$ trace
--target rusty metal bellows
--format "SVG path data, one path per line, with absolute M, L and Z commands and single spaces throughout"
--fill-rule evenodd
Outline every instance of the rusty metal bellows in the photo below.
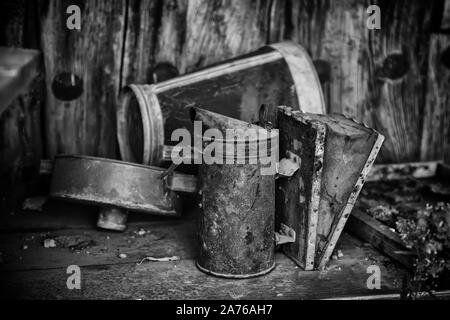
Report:
M 231 278 L 246 278 L 266 274 L 275 267 L 274 254 L 275 183 L 274 175 L 261 175 L 261 169 L 264 165 L 259 161 L 255 164 L 201 164 L 199 170 L 199 176 L 201 199 L 201 211 L 198 224 L 199 253 L 197 265 L 200 270 L 212 275 Z M 196 110 L 195 120 L 201 121 L 205 124 L 205 114 L 212 120 L 217 119 L 222 121 L 226 117 L 200 110 Z M 249 127 L 247 123 L 235 120 L 233 124 L 239 123 L 241 128 Z M 212 128 L 217 127 L 217 123 L 213 121 L 206 126 Z

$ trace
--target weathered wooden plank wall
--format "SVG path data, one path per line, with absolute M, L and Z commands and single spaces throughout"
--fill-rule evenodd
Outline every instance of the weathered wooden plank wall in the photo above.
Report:
M 441 96 L 450 91 L 444 74 L 430 80 L 433 68 L 440 72 L 445 69 L 428 57 L 436 50 L 443 50 L 447 44 L 441 40 L 430 40 L 436 15 L 442 19 L 442 31 L 448 22 L 449 0 L 412 1 L 402 0 L 389 1 L 385 0 L 254 0 L 250 1 L 228 0 L 129 0 L 109 2 L 80 0 L 74 1 L 47 0 L 38 2 L 35 6 L 25 5 L 26 1 L 19 1 L 26 15 L 39 14 L 41 22 L 36 24 L 41 36 L 34 41 L 42 47 L 46 71 L 45 81 L 47 97 L 44 111 L 45 149 L 36 143 L 48 158 L 58 153 L 81 153 L 100 156 L 117 157 L 115 129 L 115 111 L 120 89 L 124 84 L 154 82 L 241 54 L 245 54 L 267 43 L 288 39 L 301 43 L 308 49 L 320 69 L 324 71 L 322 80 L 329 111 L 343 113 L 361 120 L 374 127 L 387 137 L 380 155 L 381 162 L 397 162 L 448 157 L 448 118 L 439 115 L 449 110 L 448 100 L 432 101 L 436 91 L 432 87 L 437 85 Z M 82 31 L 68 30 L 65 26 L 67 5 L 76 4 L 82 8 Z M 370 30 L 366 27 L 367 7 L 375 3 L 381 7 L 381 30 Z M 77 76 L 84 86 L 80 96 L 65 102 L 53 83 L 71 87 L 77 84 Z M 431 114 L 443 122 L 429 131 Z M 14 130 L 3 124 L 2 138 L 14 135 Z
M 422 138 L 421 143 L 421 160 L 425 160 L 444 159 L 447 163 L 450 162 L 450 34 L 437 34 L 432 35 L 429 48 L 427 84 L 427 89 L 423 122 Z
M 126 21 L 126 1 L 93 1 L 51 0 L 40 8 L 42 22 L 41 40 L 46 72 L 47 98 L 45 112 L 45 132 L 47 151 L 50 157 L 60 153 L 81 154 L 114 157 L 116 152 L 115 107 L 117 105 L 119 89 L 121 85 L 121 75 L 124 32 Z M 66 21 L 69 16 L 66 12 L 67 6 L 77 4 L 81 7 L 82 26 L 81 30 L 69 30 L 66 26 Z
M 378 159 L 384 162 L 401 162 L 420 158 L 420 142 L 424 104 L 427 55 L 430 30 L 430 17 L 435 6 L 434 2 L 408 1 L 374 1 L 354 0 L 332 1 L 321 1 L 288 1 L 288 6 L 285 25 L 290 27 L 285 31 L 285 37 L 304 44 L 309 50 L 313 58 L 329 64 L 329 81 L 323 85 L 330 112 L 339 112 L 358 119 L 377 129 L 387 137 Z M 367 7 L 372 4 L 377 4 L 381 10 L 381 30 L 369 30 L 365 24 L 368 18 Z

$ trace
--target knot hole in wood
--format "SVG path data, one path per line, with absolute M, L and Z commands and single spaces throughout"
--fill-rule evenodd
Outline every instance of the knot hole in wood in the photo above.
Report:
M 57 99 L 64 101 L 71 101 L 76 99 L 80 97 L 83 92 L 83 81 L 80 77 L 73 73 L 67 72 L 59 72 L 54 78 L 52 82 L 52 92 Z
M 377 78 L 381 80 L 385 79 L 394 80 L 398 80 L 403 78 L 408 72 L 410 68 L 410 64 L 408 56 L 404 53 L 392 53 L 387 56 L 384 60 L 382 65 L 376 69 L 376 74 Z

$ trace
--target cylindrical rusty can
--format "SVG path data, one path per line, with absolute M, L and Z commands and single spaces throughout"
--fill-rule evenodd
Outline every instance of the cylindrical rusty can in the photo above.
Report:
M 277 145 L 270 146 L 268 139 L 275 137 L 274 131 L 263 140 L 254 139 L 251 135 L 245 142 L 231 139 L 227 136 L 223 140 L 215 138 L 214 142 L 222 146 L 225 151 L 229 145 L 237 152 L 230 155 L 224 151 L 224 164 L 213 163 L 208 165 L 204 159 L 199 168 L 199 176 L 201 200 L 200 206 L 201 210 L 198 223 L 199 254 L 196 266 L 202 271 L 212 275 L 230 278 L 246 278 L 264 275 L 275 268 L 274 249 L 275 187 L 274 170 L 265 172 L 269 165 L 266 153 L 266 159 L 260 159 L 259 153 L 257 158 L 250 161 L 250 151 L 252 142 L 259 147 L 268 143 L 270 149 L 268 153 L 277 152 Z M 196 120 L 210 119 L 213 114 L 206 111 L 197 110 Z M 245 157 L 239 156 L 237 144 L 242 143 L 249 144 L 241 150 L 245 150 Z M 242 127 L 248 129 L 258 127 L 232 118 L 232 122 L 239 122 Z M 206 145 L 212 141 L 204 137 L 203 140 Z M 239 159 L 240 163 L 230 163 Z M 220 126 L 209 126 L 219 128 Z M 231 156 L 233 161 L 229 162 Z
M 255 52 L 205 68 L 201 70 L 152 85 L 130 85 L 124 90 L 121 103 L 117 112 L 118 138 L 122 160 L 153 165 L 158 165 L 164 158 L 164 145 L 172 145 L 171 136 L 175 129 L 186 127 L 192 129 L 188 111 L 189 107 L 196 107 L 252 123 L 258 120 L 261 105 L 267 106 L 267 120 L 274 122 L 277 105 L 288 105 L 305 112 L 325 113 L 325 104 L 318 77 L 310 57 L 300 45 L 288 41 L 267 46 Z

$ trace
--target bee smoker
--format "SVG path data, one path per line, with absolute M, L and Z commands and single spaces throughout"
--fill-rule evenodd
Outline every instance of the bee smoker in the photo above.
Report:
M 274 157 L 278 155 L 278 143 L 270 143 L 278 137 L 276 130 L 270 132 L 258 126 L 207 111 L 193 109 L 193 119 L 202 122 L 203 128 L 214 128 L 223 133 L 229 129 L 237 134 L 237 139 L 229 139 L 228 135 L 223 139 L 213 139 L 220 147 L 215 156 L 224 157 L 224 164 L 214 163 L 208 164 L 203 161 L 199 168 L 199 176 L 201 201 L 200 205 L 201 211 L 198 223 L 199 256 L 197 262 L 197 266 L 201 271 L 216 276 L 230 278 L 249 278 L 266 274 L 275 268 L 274 251 L 275 247 L 274 236 L 275 204 L 275 169 L 271 170 L 270 165 L 276 166 Z M 266 133 L 264 139 L 254 135 L 255 129 Z M 213 140 L 202 137 L 204 149 Z M 250 154 L 257 149 L 258 153 L 256 158 Z M 236 150 L 231 155 L 224 150 Z M 243 135 L 248 136 L 247 140 L 241 139 Z M 260 151 L 266 146 L 265 154 Z M 238 153 L 239 148 L 245 152 Z

